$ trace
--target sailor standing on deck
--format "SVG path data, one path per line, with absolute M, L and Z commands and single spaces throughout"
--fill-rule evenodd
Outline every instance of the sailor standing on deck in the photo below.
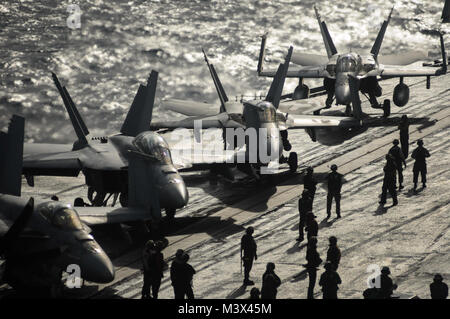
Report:
M 327 218 L 331 218 L 331 207 L 333 198 L 335 199 L 336 205 L 336 210 L 337 218 L 341 218 L 340 211 L 341 190 L 342 184 L 342 175 L 337 172 L 337 165 L 334 164 L 330 166 L 332 172 L 328 174 L 327 179 L 328 192 L 327 199 Z
M 431 156 L 427 149 L 423 147 L 423 140 L 419 139 L 417 142 L 418 147 L 413 151 L 411 157 L 416 160 L 415 161 L 413 169 L 413 173 L 414 191 L 416 191 L 418 180 L 418 176 L 420 171 L 423 188 L 426 188 L 426 177 L 427 171 L 426 158 Z
M 400 137 L 401 149 L 405 158 L 408 158 L 409 146 L 409 123 L 407 115 L 403 115 L 401 118 L 401 121 L 398 127 L 400 133 Z
M 244 268 L 244 278 L 243 285 L 245 286 L 250 285 L 254 285 L 254 282 L 249 279 L 249 275 L 253 264 L 253 260 L 257 260 L 257 246 L 255 241 L 253 237 L 254 228 L 250 226 L 246 229 L 246 233 L 241 239 L 241 256 Z
M 396 139 L 394 139 L 393 144 L 391 148 L 388 153 L 394 158 L 396 165 L 396 169 L 398 173 L 399 189 L 403 189 L 403 184 L 402 186 L 403 180 L 403 176 L 402 171 L 403 173 L 403 168 L 402 163 L 406 169 L 406 164 L 405 157 L 401 149 L 398 145 L 399 145 L 399 141 Z

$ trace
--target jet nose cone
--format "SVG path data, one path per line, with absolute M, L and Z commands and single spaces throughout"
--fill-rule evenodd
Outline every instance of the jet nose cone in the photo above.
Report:
M 163 188 L 160 194 L 161 198 L 161 207 L 168 208 L 176 209 L 184 207 L 188 203 L 189 195 L 186 186 L 181 178 L 177 178 L 170 181 L 168 185 Z
M 114 280 L 115 272 L 114 267 L 111 261 L 104 251 L 100 247 L 98 244 L 91 242 L 89 244 L 89 252 L 83 255 L 80 262 L 81 276 L 85 280 L 98 283 L 106 283 L 110 282 Z
M 335 89 L 335 94 L 337 103 L 340 104 L 346 105 L 350 103 L 351 101 L 351 97 L 350 88 L 348 84 L 346 83 L 347 84 L 342 84 L 337 86 Z

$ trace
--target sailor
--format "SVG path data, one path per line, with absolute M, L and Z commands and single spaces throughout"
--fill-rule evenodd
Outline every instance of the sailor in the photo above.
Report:
M 406 169 L 406 164 L 405 157 L 401 149 L 398 145 L 399 145 L 399 140 L 394 138 L 393 145 L 391 148 L 388 153 L 394 158 L 396 165 L 396 169 L 398 173 L 399 189 L 403 189 L 403 184 L 402 186 L 403 180 L 403 173 L 402 175 L 403 168 L 402 163 Z
M 182 249 L 178 249 L 175 255 L 175 257 L 171 265 L 170 271 L 170 275 L 171 281 L 174 291 L 174 295 L 175 299 L 184 299 L 185 289 L 183 279 L 184 262 L 183 259 L 184 252 Z
M 316 180 L 313 175 L 313 169 L 312 167 L 308 167 L 307 170 L 307 172 L 304 178 L 304 189 L 308 190 L 309 194 L 311 198 L 311 202 L 313 202 L 316 190 L 317 181 Z
M 331 236 L 330 238 L 329 236 L 329 247 L 327 253 L 327 262 L 329 262 L 332 266 L 335 271 L 337 270 L 340 262 L 341 254 L 339 247 L 337 245 L 337 239 L 335 236 Z
M 163 277 L 164 261 L 163 255 L 161 251 L 163 247 L 162 242 L 158 241 L 156 243 L 150 240 L 146 243 L 143 254 L 144 274 L 144 284 L 142 290 L 142 299 L 151 299 L 149 298 L 157 299 L 162 277 Z M 150 287 L 152 291 L 152 296 L 150 296 Z
M 300 241 L 300 242 L 304 240 L 304 229 L 306 221 L 306 217 L 307 213 L 312 211 L 312 199 L 310 196 L 310 191 L 306 189 L 304 189 L 302 193 L 302 195 L 299 199 L 298 203 L 299 217 L 299 236 L 296 241 Z
M 338 273 L 335 271 L 333 266 L 330 262 L 326 262 L 324 266 L 325 270 L 325 271 L 321 276 L 319 282 L 319 284 L 322 288 L 323 295 L 323 299 L 338 299 L 337 296 L 338 285 L 342 282 L 340 277 Z
M 192 284 L 193 276 L 196 272 L 194 268 L 188 263 L 190 256 L 186 253 L 184 253 L 182 257 L 183 263 L 183 273 L 182 277 L 184 290 L 184 294 L 186 295 L 187 299 L 194 299 L 194 295 L 192 287 Z
M 253 237 L 254 228 L 250 226 L 246 230 L 246 232 L 241 239 L 241 250 L 240 248 L 242 262 L 244 267 L 244 278 L 243 285 L 247 286 L 248 285 L 254 285 L 254 282 L 249 279 L 250 272 L 253 264 L 253 260 L 257 260 L 257 246 L 255 241 Z
M 309 299 L 314 299 L 314 289 L 316 281 L 317 271 L 317 267 L 321 264 L 322 260 L 319 255 L 317 251 L 317 237 L 312 237 L 308 242 L 307 250 L 306 255 L 307 264 L 304 265 L 308 273 L 309 280 L 308 291 L 307 295 Z
M 426 188 L 426 177 L 427 171 L 426 158 L 431 156 L 427 149 L 423 147 L 423 140 L 419 139 L 417 142 L 418 147 L 413 151 L 411 157 L 416 160 L 415 161 L 413 168 L 413 173 L 414 191 L 416 191 L 419 173 L 420 171 L 423 188 Z
M 409 121 L 407 115 L 404 115 L 401 117 L 401 121 L 398 127 L 400 134 L 400 139 L 401 149 L 405 158 L 409 157 L 408 156 L 409 146 Z
M 328 188 L 327 203 L 327 218 L 331 218 L 331 207 L 333 198 L 335 199 L 336 205 L 336 210 L 337 218 L 341 218 L 340 211 L 341 190 L 342 184 L 342 175 L 337 172 L 337 165 L 334 164 L 330 166 L 332 172 L 328 174 L 327 179 Z
M 440 274 L 436 274 L 433 279 L 433 283 L 430 284 L 430 290 L 431 298 L 434 299 L 446 299 L 448 296 L 448 288 L 447 284 L 443 282 L 443 278 Z
M 388 276 L 391 274 L 389 267 L 384 266 L 381 271 L 380 280 L 380 284 L 379 293 L 378 297 L 381 299 L 390 299 L 393 292 L 397 287 L 397 285 L 393 283 L 392 279 Z
M 308 212 L 306 216 L 306 224 L 307 238 L 309 242 L 311 238 L 317 238 L 318 234 L 318 224 L 316 220 L 315 219 L 316 216 L 311 212 Z
M 387 190 L 389 192 L 393 200 L 393 206 L 396 206 L 398 204 L 396 188 L 396 166 L 394 158 L 390 154 L 386 154 L 386 164 L 383 169 L 384 171 L 384 177 L 383 181 L 381 198 L 379 203 L 382 205 L 386 203 Z
M 248 299 L 260 299 L 260 294 L 261 294 L 259 289 L 255 287 L 253 287 L 250 291 L 250 298 Z
M 281 281 L 279 277 L 275 274 L 274 270 L 275 268 L 275 264 L 271 262 L 269 262 L 266 266 L 266 272 L 262 275 L 262 280 L 261 299 L 276 299 L 277 292 L 277 288 L 281 285 Z

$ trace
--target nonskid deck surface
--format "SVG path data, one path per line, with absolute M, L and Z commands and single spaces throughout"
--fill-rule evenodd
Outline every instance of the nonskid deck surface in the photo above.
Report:
M 337 235 L 343 256 L 338 272 L 343 281 L 338 295 L 343 298 L 361 298 L 369 273 L 365 272 L 369 264 L 388 265 L 399 286 L 398 293 L 405 296 L 429 297 L 428 286 L 435 272 L 447 274 L 450 259 L 448 224 L 449 212 L 448 132 L 450 109 L 449 74 L 432 80 L 431 90 L 426 90 L 424 80 L 412 80 L 410 103 L 401 110 L 393 106 L 393 112 L 400 111 L 414 117 L 429 117 L 437 122 L 426 127 L 410 126 L 410 154 L 417 139 L 423 138 L 432 156 L 428 162 L 428 188 L 415 195 L 412 191 L 412 159 L 408 158 L 408 168 L 404 171 L 406 188 L 399 194 L 399 206 L 390 207 L 390 198 L 384 209 L 378 206 L 379 196 L 381 191 L 383 159 L 394 138 L 399 138 L 395 127 L 370 129 L 339 145 L 326 146 L 311 142 L 304 131 L 289 132 L 293 150 L 298 151 L 300 166 L 313 166 L 316 173 L 325 173 L 334 162 L 347 181 L 343 186 L 342 201 L 342 219 L 325 221 L 326 192 L 320 185 L 314 201 L 314 212 L 320 225 L 318 251 L 324 260 L 329 236 Z M 245 227 L 255 226 L 255 238 L 258 244 L 258 259 L 253 268 L 251 275 L 259 289 L 266 262 L 273 261 L 276 265 L 276 272 L 283 279 L 277 298 L 306 298 L 308 279 L 300 264 L 305 263 L 306 246 L 296 242 L 298 221 L 297 200 L 304 187 L 298 183 L 298 175 L 274 187 L 251 189 L 250 185 L 231 184 L 220 180 L 216 186 L 208 181 L 197 183 L 189 188 L 190 204 L 177 213 L 178 231 L 167 236 L 170 245 L 162 252 L 169 261 L 177 249 L 184 249 L 191 255 L 190 262 L 197 271 L 193 282 L 196 298 L 247 298 L 251 287 L 243 288 L 239 264 L 239 243 Z M 108 236 L 106 229 L 96 237 L 111 257 L 116 268 L 116 280 L 106 285 L 89 284 L 79 290 L 70 292 L 73 297 L 116 298 L 139 298 L 142 285 L 141 262 L 141 247 L 133 248 L 118 238 Z M 35 188 L 24 187 L 24 195 L 36 195 L 37 192 L 49 196 L 57 189 L 61 200 L 73 201 L 76 196 L 85 196 L 86 191 L 81 178 L 75 179 L 53 178 L 37 179 Z M 167 271 L 161 285 L 160 298 L 174 298 Z M 379 99 L 391 98 L 391 92 L 386 89 L 386 95 Z M 316 285 L 316 295 L 321 291 Z M 45 186 L 40 185 L 39 181 L 45 181 Z

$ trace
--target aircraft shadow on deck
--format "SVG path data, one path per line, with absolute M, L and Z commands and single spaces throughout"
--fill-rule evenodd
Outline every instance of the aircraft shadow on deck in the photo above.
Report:
M 381 117 L 382 116 L 372 117 L 370 114 L 362 113 L 362 120 L 368 124 L 359 128 L 341 128 L 337 127 L 331 128 L 316 128 L 316 138 L 318 143 L 327 146 L 339 145 L 352 138 L 367 131 L 371 127 L 378 127 L 387 126 L 396 127 L 400 122 L 402 114 L 398 114 L 398 116 L 391 116 L 387 118 Z M 435 124 L 437 120 L 433 120 L 428 117 L 411 117 L 409 120 L 410 125 L 420 125 L 418 128 L 419 131 Z M 321 112 L 321 115 L 330 116 L 346 116 L 342 111 L 333 110 L 329 111 Z

